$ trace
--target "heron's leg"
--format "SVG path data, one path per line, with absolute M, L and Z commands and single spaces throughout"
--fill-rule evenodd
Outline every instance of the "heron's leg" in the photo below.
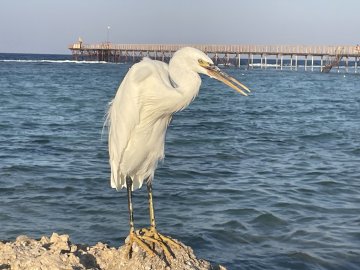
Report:
M 136 236 L 134 225 L 133 209 L 132 198 L 132 185 L 133 183 L 131 177 L 128 176 L 126 179 L 127 189 L 128 202 L 129 218 L 130 228 L 130 232 L 129 237 L 130 235 L 129 244 L 129 248 L 128 252 L 130 258 L 131 257 L 132 251 L 132 245 L 134 241 L 148 253 L 152 256 L 156 255 L 155 254 L 154 251 L 151 250 L 148 245 L 141 240 L 137 234 Z
M 151 181 L 148 181 L 147 186 L 148 194 L 149 206 L 150 224 L 150 228 L 156 230 L 156 226 L 154 210 L 153 202 L 152 185 Z
M 154 211 L 153 198 L 152 189 L 152 185 L 151 181 L 147 181 L 147 185 L 149 204 L 150 228 L 146 229 L 147 228 L 141 230 L 140 235 L 142 235 L 142 239 L 147 240 L 155 244 L 158 244 L 164 251 L 165 255 L 169 258 L 170 256 L 173 257 L 170 252 L 167 246 L 165 245 L 168 245 L 175 248 L 179 248 L 181 246 L 180 245 L 170 238 L 163 235 L 158 232 L 156 228 L 156 224 Z
M 129 216 L 130 234 L 135 232 L 134 225 L 133 209 L 132 198 L 132 181 L 131 177 L 128 176 L 126 179 L 127 189 L 128 204 Z
M 151 225 L 149 229 L 145 228 L 135 232 L 134 223 L 133 211 L 132 196 L 132 185 L 133 183 L 131 177 L 126 178 L 127 187 L 128 203 L 130 223 L 130 232 L 128 246 L 128 252 L 130 259 L 132 254 L 132 244 L 135 242 L 145 251 L 152 256 L 156 255 L 155 245 L 159 246 L 164 253 L 166 258 L 166 262 L 168 263 L 172 257 L 175 257 L 171 250 L 169 249 L 168 245 L 174 247 L 178 248 L 181 246 L 173 240 L 168 237 L 164 236 L 157 232 L 156 228 L 154 210 L 152 194 L 152 188 L 151 183 L 148 182 L 149 203 L 150 217 L 150 221 Z M 153 249 L 150 248 L 151 244 L 153 245 Z

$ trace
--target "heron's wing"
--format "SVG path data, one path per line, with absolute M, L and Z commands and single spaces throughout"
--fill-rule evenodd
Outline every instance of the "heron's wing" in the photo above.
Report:
M 156 68 L 152 60 L 145 59 L 141 62 L 133 66 L 126 75 L 118 89 L 115 97 L 112 101 L 108 113 L 109 137 L 108 143 L 111 172 L 111 186 L 114 188 L 119 189 L 126 186 L 126 172 L 123 171 L 121 167 L 121 161 L 135 127 L 139 124 L 141 111 L 142 110 L 144 91 L 147 91 L 144 81 L 156 72 Z

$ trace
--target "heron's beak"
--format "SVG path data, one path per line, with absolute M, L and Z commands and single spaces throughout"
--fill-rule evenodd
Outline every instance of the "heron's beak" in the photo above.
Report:
M 214 78 L 220 81 L 229 86 L 241 94 L 245 96 L 249 95 L 245 92 L 251 93 L 250 92 L 249 88 L 244 85 L 240 82 L 234 78 L 223 72 L 217 67 L 214 65 L 202 65 L 207 71 L 208 75 L 212 78 Z

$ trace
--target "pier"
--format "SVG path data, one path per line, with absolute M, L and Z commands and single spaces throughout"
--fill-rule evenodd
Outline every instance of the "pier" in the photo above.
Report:
M 341 68 L 347 72 L 351 69 L 356 73 L 358 72 L 358 63 L 360 55 L 360 45 L 354 45 L 315 46 L 297 45 L 211 45 L 207 44 L 201 45 L 197 44 L 114 44 L 109 42 L 98 44 L 85 44 L 80 40 L 76 43 L 69 45 L 74 60 L 83 61 L 100 61 L 120 63 L 134 63 L 139 61 L 144 57 L 150 57 L 150 58 L 167 62 L 178 49 L 185 46 L 189 46 L 197 48 L 207 53 L 216 65 L 232 66 L 249 69 L 256 68 L 264 69 L 269 68 L 293 70 L 298 70 L 300 66 L 306 71 L 314 71 L 315 69 L 323 71 L 325 67 L 332 63 L 334 58 L 340 59 L 334 68 L 340 69 Z

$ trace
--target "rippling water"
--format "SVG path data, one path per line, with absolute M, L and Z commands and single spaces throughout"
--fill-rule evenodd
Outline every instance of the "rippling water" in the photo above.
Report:
M 246 98 L 218 82 L 204 77 L 199 97 L 184 111 L 175 115 L 167 135 L 166 157 L 156 173 L 154 187 L 155 205 L 159 230 L 192 246 L 198 256 L 224 265 L 231 269 L 360 269 L 360 74 L 330 73 L 226 69 L 253 89 L 253 94 Z M 126 195 L 124 191 L 118 193 L 110 187 L 106 135 L 101 136 L 105 111 L 129 65 L 79 63 L 60 61 L 0 61 L 0 239 L 13 239 L 21 233 L 36 237 L 56 231 L 70 234 L 73 241 L 91 244 L 101 241 L 116 246 L 121 245 L 128 232 L 128 219 Z M 146 188 L 135 192 L 135 220 L 137 227 L 148 225 Z M 28 56 L 25 60 L 40 60 L 41 56 Z

